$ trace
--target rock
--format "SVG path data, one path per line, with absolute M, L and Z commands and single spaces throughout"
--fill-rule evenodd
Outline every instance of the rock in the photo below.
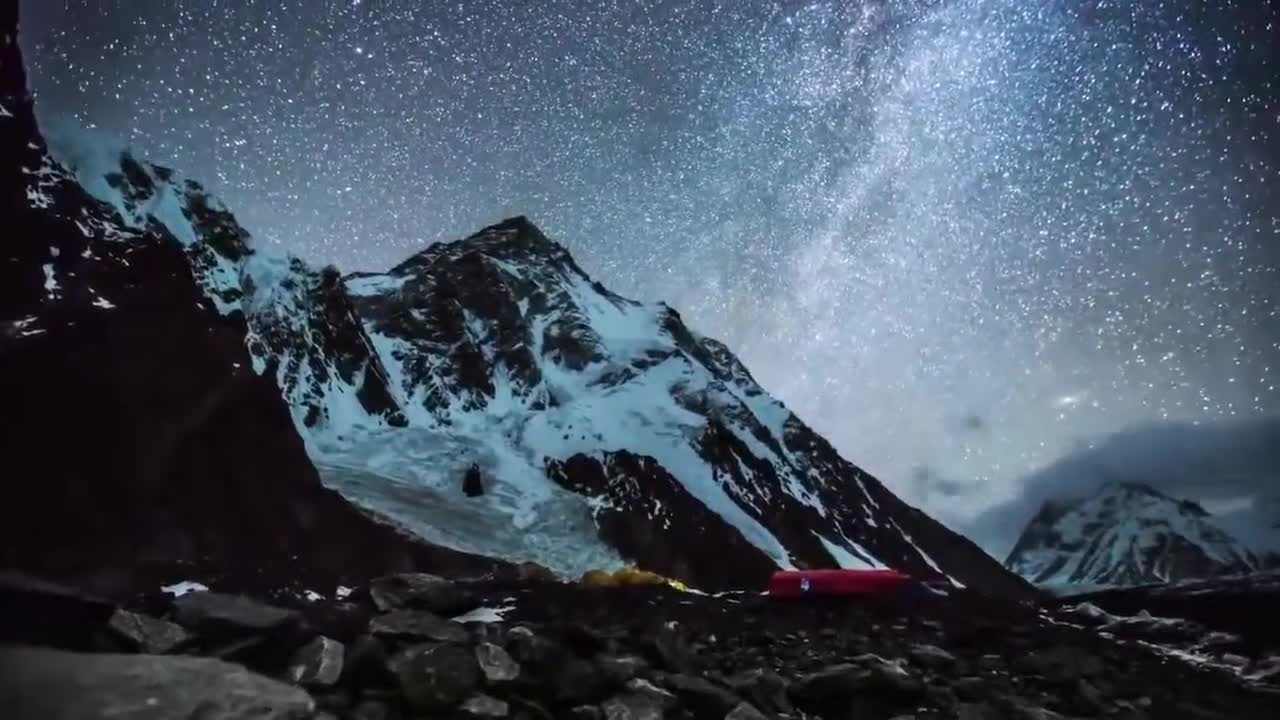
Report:
M 344 647 L 342 643 L 324 636 L 319 636 L 297 650 L 289 667 L 288 675 L 293 682 L 305 685 L 329 686 L 336 683 L 342 674 L 344 661 Z
M 592 705 L 583 705 L 570 709 L 568 716 L 571 720 L 603 720 L 604 716 L 603 712 L 599 707 Z
M 671 672 L 684 673 L 692 670 L 693 662 L 692 653 L 686 640 L 680 630 L 678 625 L 673 621 L 661 625 L 650 637 L 646 644 L 646 649 L 656 664 Z
M 609 699 L 601 707 L 605 720 L 662 720 L 665 715 L 663 708 L 656 704 L 654 700 L 650 698 L 628 694 Z
M 344 661 L 343 683 L 350 686 L 384 686 L 394 684 L 394 677 L 389 668 L 389 659 L 386 645 L 379 639 L 370 635 L 363 635 L 356 638 L 346 650 Z
M 477 720 L 488 718 L 504 718 L 508 716 L 510 711 L 507 703 L 491 696 L 480 694 L 472 697 L 463 702 L 459 709 L 459 715 L 463 718 L 473 718 Z
M 464 494 L 468 497 L 477 497 L 484 494 L 484 488 L 478 464 L 472 464 L 466 472 L 464 478 L 462 487 Z
M 1076 684 L 1075 705 L 1078 710 L 1089 715 L 1098 715 L 1103 713 L 1107 708 L 1102 692 L 1094 685 L 1082 677 Z
M 774 713 L 791 713 L 793 709 L 787 695 L 788 682 L 775 672 L 759 669 L 755 669 L 736 674 L 726 679 L 725 684 L 736 693 L 750 701 L 757 707 Z
M 488 684 L 496 684 L 513 681 L 520 675 L 520 665 L 500 646 L 487 642 L 482 642 L 475 647 L 475 658 Z
M 956 657 L 951 653 L 934 645 L 926 644 L 913 645 L 910 651 L 910 657 L 918 664 L 924 667 L 937 670 L 949 668 L 956 663 Z
M 952 682 L 951 688 L 958 698 L 971 701 L 981 699 L 985 697 L 987 693 L 987 683 L 982 677 L 972 676 L 958 678 Z
M 1063 683 L 1073 683 L 1079 678 L 1092 678 L 1103 674 L 1106 669 L 1104 662 L 1099 656 L 1088 650 L 1077 646 L 1063 645 L 1029 653 L 1019 658 L 1014 664 L 1015 669 L 1040 675 L 1052 681 Z
M 535 562 L 527 561 L 520 563 L 517 567 L 517 580 L 524 582 L 556 582 L 558 579 L 554 572 L 542 565 Z
M 954 710 L 956 720 L 1003 720 L 1004 714 L 988 704 L 984 703 L 959 703 Z
M 790 694 L 799 701 L 811 703 L 842 699 L 859 691 L 864 681 L 865 673 L 859 666 L 849 663 L 840 663 L 800 677 L 790 687 Z
M 94 649 L 93 635 L 105 626 L 115 610 L 115 606 L 106 600 L 20 573 L 1 572 L 0 580 L 0 643 L 42 645 L 74 650 Z
M 311 717 L 316 704 L 305 690 L 256 674 L 240 666 L 208 658 L 127 654 L 82 654 L 50 649 L 9 647 L 0 649 L 0 702 L 6 720 L 82 720 L 94 718 L 127 718 L 131 720 L 233 720 L 237 719 L 280 720 Z
M 596 662 L 604 679 L 608 682 L 620 687 L 633 678 L 634 678 L 648 666 L 644 659 L 634 655 L 620 656 L 606 656 L 597 657 Z
M 627 682 L 625 686 L 629 695 L 642 698 L 665 711 L 674 708 L 679 702 L 678 696 L 653 684 L 647 680 L 640 678 L 636 678 Z
M 174 600 L 174 616 L 176 621 L 185 628 L 200 634 L 247 633 L 269 633 L 298 625 L 302 617 L 296 611 L 279 608 L 242 596 L 205 591 L 187 593 Z
M 665 676 L 661 681 L 670 690 L 692 711 L 699 716 L 711 716 L 722 717 L 740 704 L 742 700 L 729 690 L 720 687 L 702 677 L 678 674 Z
M 560 720 L 557 716 L 553 714 L 538 702 L 524 697 L 514 696 L 509 699 L 514 720 Z
M 511 627 L 507 632 L 506 645 L 513 658 L 524 668 L 542 673 L 548 672 L 558 665 L 571 659 L 573 655 L 563 646 L 522 626 Z
M 1014 706 L 1012 717 L 1016 720 L 1067 720 L 1062 715 L 1046 708 L 1020 704 Z
M 109 619 L 108 626 L 115 634 L 127 642 L 136 651 L 149 654 L 165 654 L 190 639 L 190 634 L 181 626 L 171 622 L 124 610 L 118 608 Z
M 737 704 L 725 717 L 724 720 L 768 720 L 767 716 L 750 704 L 745 702 Z
M 379 637 L 413 640 L 431 640 L 441 642 L 465 643 L 471 638 L 463 625 L 440 617 L 424 610 L 397 610 L 377 617 L 370 621 L 369 630 L 372 635 Z
M 439 615 L 449 617 L 463 614 L 480 606 L 480 600 L 475 594 L 451 580 L 425 573 L 402 573 L 378 578 L 372 581 L 369 588 L 370 597 L 380 612 L 409 608 L 423 610 Z
M 431 712 L 454 707 L 476 692 L 482 683 L 483 676 L 470 648 L 447 643 L 430 643 L 409 648 L 391 658 L 390 667 L 397 679 L 405 700 L 416 711 Z
M 856 697 L 860 712 L 870 715 L 878 714 L 887 708 L 914 703 L 926 695 L 926 685 L 905 671 L 900 664 L 888 661 L 875 655 L 864 655 L 854 658 L 855 663 L 842 663 L 799 678 L 789 689 L 797 706 L 825 715 L 842 708 L 841 712 L 848 712 L 849 703 Z
M 350 714 L 350 720 L 390 720 L 393 716 L 391 708 L 387 702 L 377 699 L 366 698 L 357 703 L 352 710 Z
M 545 669 L 551 695 L 557 702 L 567 705 L 583 704 L 597 700 L 607 692 L 607 686 L 598 668 L 594 663 L 578 658 L 571 658 L 565 662 Z

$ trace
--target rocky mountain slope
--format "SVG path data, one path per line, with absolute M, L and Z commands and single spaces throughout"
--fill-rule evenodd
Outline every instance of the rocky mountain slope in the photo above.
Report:
M 1209 514 L 1194 502 L 1175 500 L 1141 484 L 1112 482 L 1102 486 L 1095 495 L 1076 502 L 1047 502 L 1031 521 L 1006 560 L 1007 567 L 1036 584 L 1062 593 L 1083 592 L 1091 588 L 1159 583 L 1253 571 L 1259 567 L 1259 560 L 1249 549 L 1209 520 Z
M 489 571 L 494 562 L 429 545 L 375 522 L 321 483 L 272 378 L 256 372 L 245 342 L 245 317 L 219 311 L 223 299 L 211 290 L 220 262 L 246 253 L 246 236 L 217 201 L 171 171 L 116 156 L 116 171 L 91 182 L 116 191 L 123 207 L 100 202 L 66 168 L 52 158 L 32 111 L 16 36 L 16 2 L 0 6 L 0 204 L 4 227 L 0 250 L 0 387 L 6 421 L 0 437 L 0 564 L 72 579 L 109 594 L 128 593 L 193 576 L 244 587 L 297 582 L 327 589 L 386 570 L 426 566 L 456 572 Z
M 774 567 L 893 566 L 922 577 L 1026 596 L 1031 589 L 963 538 L 903 502 L 855 466 L 763 389 L 723 344 L 689 330 L 675 309 L 623 299 L 591 279 L 564 249 L 523 218 L 507 220 L 462 241 L 429 247 L 386 273 L 351 275 L 258 250 L 230 213 L 196 183 L 121 150 L 74 137 L 49 149 L 34 122 L 13 32 L 4 48 L 4 199 L 18 230 L 5 246 L 3 375 L 25 423 L 3 441 L 22 482 L 10 484 L 10 564 L 105 535 L 97 552 L 165 564 L 180 558 L 226 569 L 241 546 L 278 548 L 280 558 L 313 554 L 297 537 L 313 538 L 349 559 L 362 544 L 343 522 L 383 537 L 382 527 L 344 518 L 341 502 L 314 483 L 317 466 L 327 487 L 443 550 L 438 561 L 473 567 L 472 554 L 538 562 L 566 575 L 629 562 L 709 588 L 761 585 Z M 462 476 L 472 464 L 482 468 L 482 494 L 461 492 Z M 37 569 L 58 572 L 64 563 L 105 567 L 70 553 Z

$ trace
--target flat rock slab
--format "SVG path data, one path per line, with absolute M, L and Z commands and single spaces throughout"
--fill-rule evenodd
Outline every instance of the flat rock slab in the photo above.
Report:
M 108 627 L 119 636 L 125 639 L 138 651 L 150 654 L 164 654 L 174 649 L 189 639 L 190 635 L 185 629 L 174 623 L 121 609 L 117 609 L 108 622 Z
M 270 632 L 302 621 L 299 613 L 265 604 L 246 597 L 212 592 L 191 592 L 178 597 L 174 602 L 174 616 L 179 624 L 198 633 L 214 633 L 227 631 Z
M 0 703 L 5 720 L 239 720 L 287 720 L 310 717 L 316 704 L 306 691 L 251 672 L 242 667 L 217 660 L 197 657 L 114 654 L 85 654 L 40 648 L 10 647 L 0 649 Z

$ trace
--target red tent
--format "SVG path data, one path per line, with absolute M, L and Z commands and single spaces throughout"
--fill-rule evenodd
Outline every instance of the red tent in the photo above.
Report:
M 794 597 L 809 595 L 844 595 L 885 593 L 904 589 L 912 580 L 910 576 L 892 569 L 819 569 L 815 570 L 785 570 L 775 572 L 768 583 L 768 592 L 771 596 Z

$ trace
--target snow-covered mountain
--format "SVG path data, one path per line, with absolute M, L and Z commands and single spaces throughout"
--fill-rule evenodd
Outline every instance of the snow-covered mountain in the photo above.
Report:
M 7 263 L 3 350 L 26 374 L 7 378 L 34 386 L 55 382 L 35 359 L 70 354 L 102 375 L 95 387 L 109 387 L 122 367 L 181 387 L 188 419 L 150 418 L 149 430 L 170 455 L 186 451 L 184 427 L 201 427 L 236 397 L 217 388 L 238 383 L 274 386 L 324 483 L 361 507 L 456 555 L 537 561 L 565 575 L 632 562 L 709 588 L 758 585 L 776 567 L 857 567 L 890 565 L 926 577 L 1024 595 L 1029 588 L 971 543 L 903 502 L 855 466 L 760 386 L 724 344 L 690 330 L 672 307 L 621 298 L 590 278 L 564 249 L 523 218 L 512 218 L 457 242 L 430 246 L 384 274 L 352 274 L 261 251 L 228 210 L 197 183 L 90 136 L 59 137 L 48 153 L 31 116 L 29 97 L 10 80 L 0 121 L 10 156 L 13 212 L 46 231 L 13 238 Z M 98 423 L 127 426 L 159 399 L 126 413 L 105 402 L 93 416 Z M 84 424 L 73 434 L 46 417 L 30 433 L 59 433 L 70 452 L 83 451 Z M 479 464 L 485 492 L 477 498 L 461 491 L 463 472 Z M 157 493 L 174 480 L 165 455 L 145 482 Z M 68 486 L 91 481 L 76 464 L 60 472 Z M 271 455 L 265 437 L 245 441 L 245 453 Z M 11 119 L 17 103 L 24 123 Z M 16 445 L 5 452 L 36 452 Z
M 1143 484 L 1113 482 L 1103 485 L 1095 495 L 1072 502 L 1047 502 L 1031 521 L 1006 560 L 1005 566 L 1041 587 L 1058 592 L 1083 592 L 1091 589 L 1169 582 L 1253 571 L 1259 568 L 1259 558 L 1247 547 L 1215 524 L 1205 510 L 1194 502 L 1168 497 Z

